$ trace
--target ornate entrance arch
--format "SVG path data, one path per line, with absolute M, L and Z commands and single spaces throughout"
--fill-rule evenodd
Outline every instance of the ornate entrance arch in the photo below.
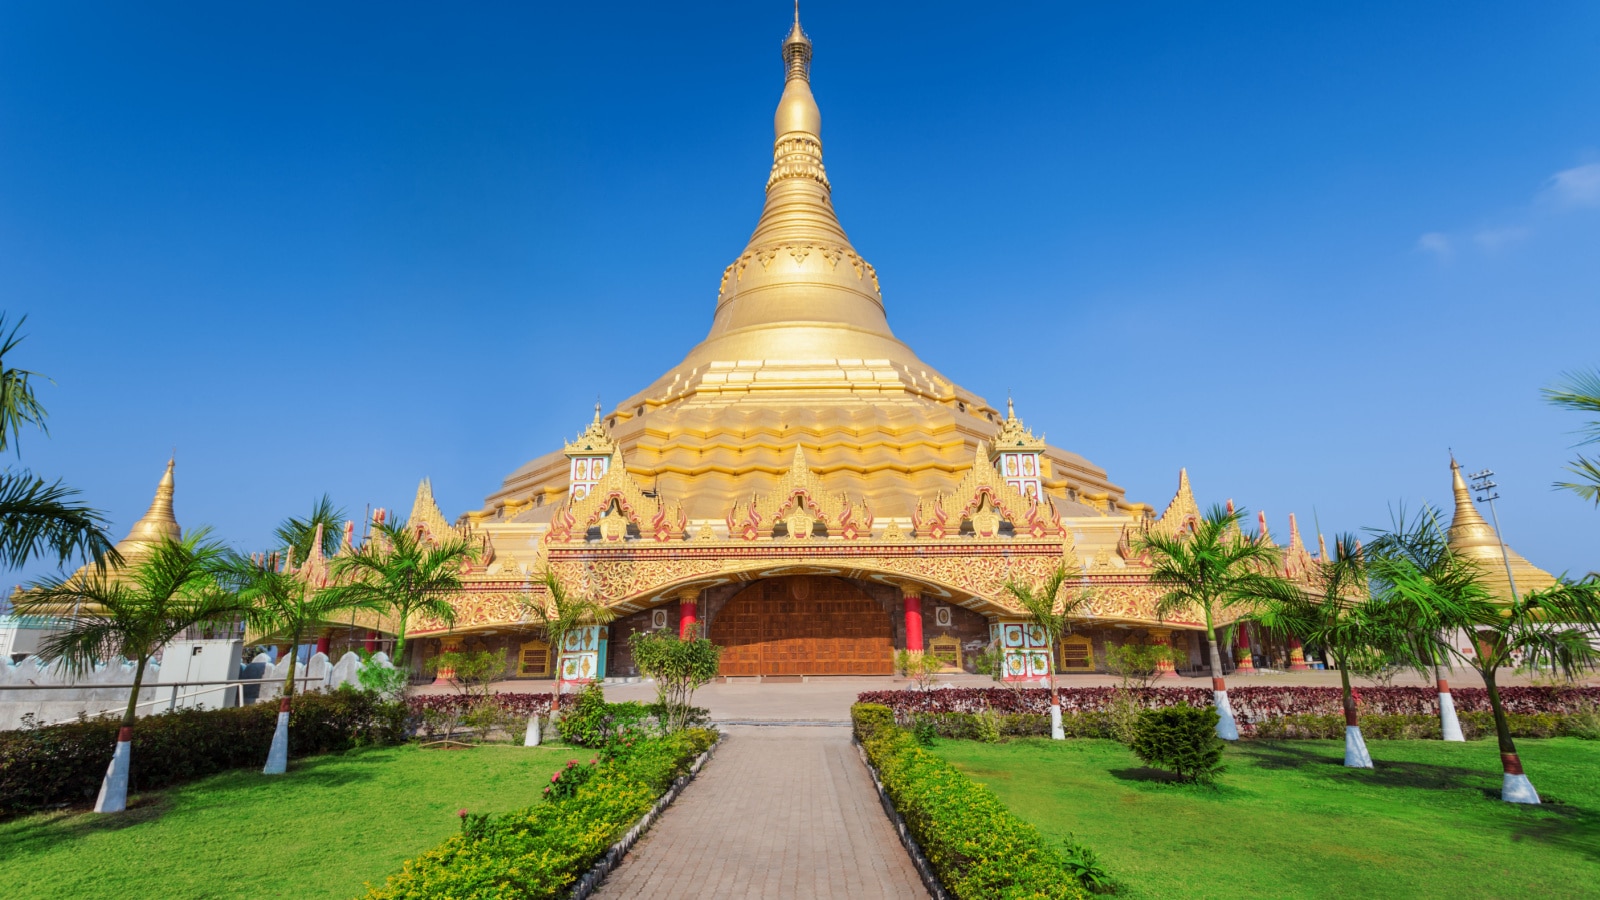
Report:
M 762 579 L 730 598 L 712 622 L 709 638 L 723 647 L 721 673 L 726 676 L 765 675 L 872 675 L 893 673 L 893 631 L 889 615 L 878 602 L 851 582 L 837 577 L 801 574 Z

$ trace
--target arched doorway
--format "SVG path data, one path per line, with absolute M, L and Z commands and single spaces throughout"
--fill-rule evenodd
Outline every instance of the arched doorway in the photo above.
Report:
M 761 675 L 870 675 L 893 674 L 893 632 L 889 615 L 877 601 L 847 580 L 830 576 L 793 575 L 762 580 L 731 597 L 711 622 L 710 639 L 723 647 L 720 672 L 726 676 Z

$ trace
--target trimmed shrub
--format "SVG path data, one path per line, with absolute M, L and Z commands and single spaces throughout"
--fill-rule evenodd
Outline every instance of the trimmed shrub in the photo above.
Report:
M 275 728 L 278 704 L 274 702 L 234 708 L 182 710 L 139 718 L 133 730 L 130 790 L 145 791 L 174 785 L 235 768 L 258 767 L 264 764 Z M 120 717 L 102 717 L 58 725 L 0 732 L 0 817 L 93 801 L 114 751 Z M 406 707 L 368 692 L 346 689 L 294 695 L 290 716 L 290 756 L 297 757 L 341 751 L 361 746 L 397 744 L 405 739 Z
M 1139 715 L 1131 748 L 1136 755 L 1148 765 L 1169 770 L 1186 780 L 1199 783 L 1212 783 L 1223 770 L 1221 763 L 1224 742 L 1214 733 L 1220 717 L 1213 706 L 1196 708 L 1184 703 L 1176 706 L 1144 711 Z
M 535 714 L 545 716 L 549 713 L 551 697 L 549 693 L 523 693 L 497 692 L 488 694 L 485 700 L 498 706 L 505 711 L 524 720 Z M 449 712 L 453 711 L 460 715 L 466 713 L 477 699 L 460 693 L 413 695 L 405 700 L 412 716 L 421 717 L 425 711 Z
M 489 900 L 493 898 L 552 898 L 566 896 L 572 884 L 655 803 L 656 799 L 716 740 L 715 732 L 693 729 L 631 743 L 626 753 L 605 755 L 570 795 L 502 815 L 491 817 L 407 863 L 381 886 L 368 886 L 367 900 L 433 900 L 444 896 L 456 900 Z
M 910 735 L 893 725 L 885 707 L 859 703 L 851 709 L 856 731 L 892 802 L 907 824 L 944 887 L 956 898 L 1050 898 L 1054 900 L 1078 900 L 1087 896 L 1061 854 L 1047 843 L 1035 828 L 1012 815 L 992 792 L 967 778 L 943 759 L 918 746 Z
M 558 730 L 564 740 L 574 745 L 595 748 L 607 746 L 623 734 L 642 727 L 650 714 L 650 709 L 641 702 L 610 703 L 606 701 L 600 683 L 592 682 L 581 689 L 572 707 L 563 713 L 558 722 Z

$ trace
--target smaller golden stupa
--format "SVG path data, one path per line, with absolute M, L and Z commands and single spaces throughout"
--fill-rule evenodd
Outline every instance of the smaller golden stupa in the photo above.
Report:
M 1509 602 L 1518 596 L 1555 585 L 1557 579 L 1552 574 L 1534 565 L 1504 544 L 1495 530 L 1478 512 L 1458 462 L 1452 456 L 1451 463 L 1455 509 L 1453 520 L 1448 532 L 1448 545 L 1459 554 L 1475 562 L 1481 569 L 1486 587 L 1499 599 Z

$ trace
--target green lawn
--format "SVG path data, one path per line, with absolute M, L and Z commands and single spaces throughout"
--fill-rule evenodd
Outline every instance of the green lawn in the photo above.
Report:
M 1342 768 L 1342 741 L 1242 742 L 1226 751 L 1227 771 L 1216 789 L 1166 783 L 1116 741 L 1028 739 L 999 745 L 943 740 L 934 749 L 976 780 L 990 786 L 1012 810 L 1056 842 L 1069 833 L 1098 852 L 1102 862 L 1134 898 L 1540 898 L 1600 896 L 1600 743 L 1567 738 L 1517 742 L 1527 772 L 1547 802 L 1535 808 L 1499 802 L 1499 758 L 1493 740 L 1450 745 L 1439 741 L 1372 741 L 1375 771 Z
M 292 762 L 288 776 L 268 778 L 253 770 L 228 773 L 169 790 L 137 796 L 126 814 L 51 813 L 0 823 L 0 893 L 10 900 L 81 897 L 152 898 L 350 898 L 361 893 L 365 881 L 379 882 L 408 858 L 433 846 L 459 829 L 458 809 L 497 813 L 537 802 L 552 772 L 570 758 L 588 759 L 592 750 L 488 745 L 460 751 L 423 751 L 411 746 L 365 750 Z

